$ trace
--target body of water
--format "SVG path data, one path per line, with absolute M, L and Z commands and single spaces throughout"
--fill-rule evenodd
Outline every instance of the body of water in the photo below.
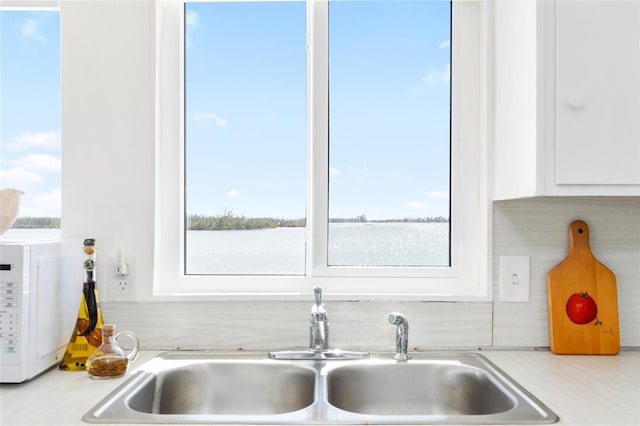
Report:
M 187 274 L 305 274 L 305 228 L 277 228 L 273 229 L 238 231 L 187 231 L 186 246 L 187 253 L 186 270 Z M 329 226 L 328 262 L 330 266 L 449 266 L 449 223 L 381 223 L 333 224 Z
M 18 228 L 10 228 L 0 236 L 0 241 L 14 240 L 25 241 L 56 239 L 61 238 L 62 234 L 60 228 L 47 228 L 43 229 L 39 228 L 32 229 Z
M 305 228 L 276 228 L 274 229 L 231 231 L 186 231 L 186 273 L 191 274 L 264 274 L 305 274 Z M 336 224 L 332 223 L 329 227 L 328 262 L 330 266 L 449 266 L 449 223 L 390 223 Z M 31 240 L 61 238 L 61 229 L 12 229 L 8 230 L 1 236 L 0 240 Z

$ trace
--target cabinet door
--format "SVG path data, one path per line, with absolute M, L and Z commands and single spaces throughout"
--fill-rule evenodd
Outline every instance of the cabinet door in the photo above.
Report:
M 619 1 L 579 1 L 557 0 L 556 8 L 556 184 L 640 184 L 640 1 L 633 0 Z

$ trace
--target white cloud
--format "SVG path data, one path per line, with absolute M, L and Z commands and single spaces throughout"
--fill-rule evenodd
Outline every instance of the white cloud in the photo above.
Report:
M 23 20 L 23 21 L 20 25 L 20 31 L 23 36 L 35 39 L 41 41 L 45 40 L 44 36 L 39 32 L 39 27 L 42 22 L 29 18 L 28 18 Z
M 339 175 L 343 172 L 341 170 L 335 167 L 329 167 L 329 174 L 332 175 Z
M 428 84 L 434 84 L 438 83 L 449 84 L 450 82 L 450 64 L 447 64 L 443 70 L 440 70 L 433 68 L 423 76 L 422 76 L 420 80 Z
M 35 171 L 54 172 L 61 172 L 61 159 L 44 153 L 33 153 L 19 158 L 15 162 L 16 166 L 21 168 Z
M 450 82 L 450 75 L 451 73 L 450 68 L 450 64 L 447 64 L 444 71 L 442 75 L 443 82 L 448 85 Z
M 3 187 L 23 188 L 25 185 L 41 183 L 44 179 L 42 175 L 26 169 L 22 167 L 14 167 L 7 169 L 3 168 L 0 172 L 0 176 L 3 183 Z
M 39 184 L 45 181 L 44 173 L 61 173 L 61 158 L 42 153 L 31 153 L 15 159 L 2 158 L 2 168 L 0 171 L 3 186 L 15 187 L 21 189 L 34 184 Z
M 445 40 L 441 42 L 438 48 L 441 49 L 449 48 L 451 44 L 450 45 L 450 40 Z
M 423 209 L 427 207 L 426 204 L 427 203 L 411 201 L 413 202 L 407 202 L 407 207 L 415 209 Z
M 31 197 L 35 202 L 46 204 L 51 203 L 55 204 L 56 203 L 60 203 L 61 197 L 61 189 L 58 188 L 45 193 L 35 194 Z
M 194 11 L 192 10 L 188 10 L 185 15 L 185 18 L 187 29 L 190 29 L 195 28 L 199 26 L 199 18 L 198 14 Z
M 448 191 L 429 191 L 425 193 L 425 194 L 428 199 L 447 199 L 449 195 Z M 406 203 L 406 207 L 413 209 L 425 209 L 429 206 L 429 202 L 419 201 L 411 201 Z
M 199 26 L 199 17 L 196 12 L 192 10 L 188 10 L 185 15 L 186 33 L 186 44 L 187 48 L 191 47 L 192 42 L 191 41 L 191 35 L 194 30 Z
M 444 199 L 448 198 L 449 196 L 449 192 L 447 191 L 430 191 L 426 193 L 427 197 L 431 198 Z
M 60 142 L 59 131 L 48 130 L 47 131 L 37 132 L 22 132 L 14 141 L 3 143 L 3 149 L 10 151 L 18 151 L 29 150 L 33 148 L 50 149 L 58 149 Z
M 208 122 L 210 121 L 215 123 L 216 126 L 223 128 L 227 126 L 228 120 L 213 113 L 203 112 L 199 112 L 194 115 L 195 120 L 199 121 Z
M 241 193 L 236 189 L 231 189 L 225 194 L 230 198 L 237 199 L 241 199 L 242 197 Z
M 58 188 L 44 193 L 29 193 L 27 190 L 21 199 L 20 216 L 42 216 L 59 217 L 61 210 L 61 190 Z

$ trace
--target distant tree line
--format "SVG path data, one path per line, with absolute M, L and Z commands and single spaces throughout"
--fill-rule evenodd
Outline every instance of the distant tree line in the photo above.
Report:
M 329 221 L 331 223 L 448 223 L 449 219 L 441 216 L 433 217 L 402 218 L 402 219 L 397 218 L 393 219 L 372 219 L 370 220 L 365 217 L 367 216 L 363 214 L 353 218 L 330 218 Z
M 29 229 L 34 228 L 34 229 L 51 228 L 60 228 L 60 217 L 17 217 L 12 227 L 15 228 Z
M 211 216 L 203 215 L 189 215 L 187 218 L 187 230 L 238 230 L 271 229 L 281 227 L 304 227 L 306 224 L 306 218 L 290 219 L 264 217 L 260 218 L 240 216 L 236 215 L 230 210 L 225 209 L 223 212 Z M 329 223 L 448 223 L 450 219 L 439 216 L 435 217 L 407 218 L 399 219 L 367 220 L 366 215 L 363 214 L 353 218 L 330 218 Z
M 422 217 L 414 218 L 392 219 L 372 220 L 368 222 L 381 223 L 391 223 L 389 222 L 398 223 L 448 223 L 450 219 L 440 216 L 435 217 Z
M 187 218 L 187 230 L 241 230 L 264 229 L 271 229 L 281 227 L 304 227 L 306 224 L 306 219 L 287 219 L 263 217 L 261 218 L 248 217 L 235 215 L 231 210 L 224 210 L 223 212 L 212 216 L 198 215 L 189 215 Z

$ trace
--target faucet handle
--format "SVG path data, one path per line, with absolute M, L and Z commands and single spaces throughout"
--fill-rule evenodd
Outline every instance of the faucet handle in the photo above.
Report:
M 322 302 L 322 289 L 319 287 L 314 287 L 314 293 L 315 303 L 312 307 L 311 312 L 312 317 L 316 320 L 322 320 L 326 319 L 326 310 Z
M 322 303 L 322 290 L 320 287 L 316 286 L 313 290 L 314 292 L 315 304 L 317 305 L 321 305 Z

